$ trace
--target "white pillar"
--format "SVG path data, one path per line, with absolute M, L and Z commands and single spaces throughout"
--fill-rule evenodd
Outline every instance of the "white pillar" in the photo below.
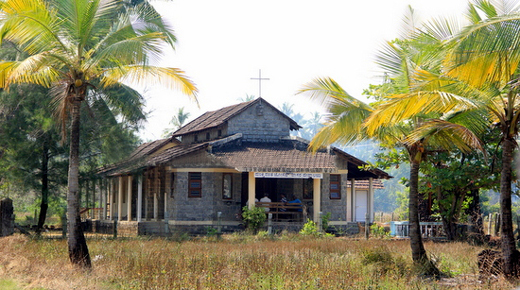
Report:
M 154 220 L 158 221 L 158 205 L 159 201 L 158 199 L 158 195 L 155 191 L 154 193 Z
M 123 194 L 123 176 L 119 176 L 119 180 L 118 195 L 118 208 L 117 213 L 118 217 L 118 221 L 121 221 L 122 219 L 122 212 Z
M 167 201 L 168 195 L 166 190 L 164 193 L 164 219 L 167 219 L 168 215 L 167 216 L 168 210 Z
M 355 179 L 351 179 L 351 195 L 350 204 L 351 212 L 350 221 L 356 221 L 356 206 L 355 204 L 356 194 Z
M 103 203 L 102 205 L 103 209 L 103 216 L 102 220 L 106 220 L 107 219 L 107 215 L 108 197 L 108 190 L 109 182 L 107 178 L 103 179 L 102 179 L 101 183 L 102 193 L 104 193 L 103 198 Z
M 109 220 L 113 220 L 115 217 L 115 194 L 115 178 L 110 178 L 109 180 L 110 190 L 110 194 L 109 192 L 110 198 L 110 210 L 109 214 L 110 214 Z
M 132 176 L 129 175 L 127 181 L 127 221 L 131 221 L 132 219 L 132 214 L 131 210 L 132 202 Z
M 142 185 L 143 180 L 143 176 L 141 175 L 139 175 L 138 180 L 138 187 L 137 206 L 137 221 L 140 222 L 142 221 L 142 195 L 143 183 Z
M 369 178 L 369 184 L 368 201 L 367 209 L 370 214 L 370 222 L 373 222 L 374 220 L 374 193 L 373 182 L 373 178 Z
M 255 191 L 256 185 L 255 181 L 254 172 L 249 172 L 248 177 L 248 200 L 249 204 L 248 205 L 249 209 L 252 209 L 255 205 L 255 198 L 256 194 Z
M 318 222 L 320 218 L 321 204 L 321 180 L 318 178 L 314 178 L 313 181 L 313 218 L 314 222 Z

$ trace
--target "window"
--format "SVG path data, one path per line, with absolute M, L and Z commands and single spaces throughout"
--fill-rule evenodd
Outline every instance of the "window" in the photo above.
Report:
M 189 175 L 188 197 L 201 197 L 202 188 L 201 175 L 203 175 L 199 172 L 190 172 Z
M 340 175 L 335 174 L 331 174 L 330 177 L 330 199 L 341 199 L 341 180 Z
M 220 137 L 222 136 L 222 130 L 219 129 L 217 134 L 219 138 Z
M 313 179 L 309 178 L 310 179 L 304 179 L 303 182 L 303 199 L 313 199 Z
M 206 140 L 209 140 L 210 138 L 210 133 L 208 133 L 210 132 L 206 133 Z
M 228 173 L 224 173 L 223 175 L 223 179 L 222 198 L 225 199 L 232 199 L 232 174 Z
M 198 142 L 198 135 L 194 135 L 194 142 Z

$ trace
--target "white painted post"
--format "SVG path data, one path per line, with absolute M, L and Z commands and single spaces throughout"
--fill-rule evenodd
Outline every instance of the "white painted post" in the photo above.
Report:
M 143 185 L 143 178 L 142 174 L 138 176 L 138 190 L 137 209 L 137 221 L 140 222 L 142 221 L 142 203 Z
M 356 206 L 355 202 L 356 196 L 355 179 L 351 179 L 351 197 L 350 201 L 351 205 L 350 204 L 351 212 L 350 221 L 356 221 Z
M 369 179 L 369 191 L 368 195 L 369 195 L 367 199 L 368 199 L 368 203 L 367 212 L 371 213 L 370 214 L 370 222 L 373 222 L 375 218 L 374 213 L 374 196 L 373 179 L 371 176 Z
M 272 235 L 272 218 L 273 214 L 272 213 L 268 213 L 268 234 L 271 235 Z
M 154 196 L 154 220 L 157 221 L 158 221 L 158 195 L 155 191 Z
M 123 176 L 119 176 L 119 180 L 118 197 L 118 205 L 117 216 L 117 220 L 120 221 L 122 220 L 122 212 L 123 194 Z
M 115 216 L 115 178 L 110 178 L 109 180 L 108 178 L 109 186 L 109 197 L 110 207 L 109 216 L 109 220 L 113 220 Z
M 131 221 L 132 219 L 132 212 L 131 208 L 132 204 L 132 177 L 133 176 L 129 175 L 127 181 L 127 221 Z
M 103 218 L 101 219 L 105 220 L 107 219 L 107 215 L 108 209 L 107 209 L 109 201 L 108 203 L 109 194 L 108 196 L 109 184 L 109 180 L 105 178 L 102 182 L 101 185 L 102 186 L 104 195 L 103 200 Z

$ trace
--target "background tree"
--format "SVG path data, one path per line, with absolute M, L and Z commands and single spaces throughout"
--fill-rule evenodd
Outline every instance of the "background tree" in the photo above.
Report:
M 188 112 L 184 112 L 184 107 L 182 107 L 178 109 L 177 114 L 172 117 L 172 119 L 169 124 L 173 126 L 169 128 L 166 128 L 163 132 L 163 137 L 167 137 L 171 136 L 174 132 L 183 126 L 184 124 L 188 119 L 190 115 L 190 113 Z
M 424 248 L 419 226 L 418 204 L 419 194 L 419 174 L 420 166 L 429 152 L 438 148 L 452 149 L 457 148 L 467 152 L 474 148 L 482 148 L 479 140 L 466 126 L 476 128 L 483 123 L 478 121 L 474 112 L 449 112 L 453 106 L 447 105 L 443 107 L 445 114 L 436 113 L 432 114 L 431 108 L 423 107 L 420 102 L 412 104 L 402 101 L 410 96 L 427 95 L 431 93 L 417 90 L 415 74 L 428 69 L 436 69 L 437 59 L 431 52 L 439 49 L 437 41 L 430 42 L 429 38 L 419 35 L 414 38 L 389 42 L 379 57 L 379 64 L 388 72 L 389 80 L 382 88 L 378 101 L 371 107 L 350 96 L 332 79 L 318 79 L 306 85 L 300 92 L 311 92 L 311 97 L 319 98 L 327 102 L 330 115 L 327 125 L 312 139 L 311 146 L 315 149 L 324 144 L 329 144 L 334 142 L 349 143 L 369 138 L 376 139 L 386 146 L 402 146 L 406 151 L 410 165 L 409 187 L 410 191 L 409 208 L 410 241 L 413 259 L 416 264 L 420 265 L 425 273 L 437 275 L 439 271 L 429 259 Z M 402 109 L 408 106 L 412 107 L 409 119 L 400 118 L 401 122 L 389 122 L 395 115 L 402 116 Z
M 122 1 L 112 0 L 107 1 L 63 0 L 48 1 L 32 0 L 9 0 L 0 3 L 0 31 L 1 39 L 9 40 L 29 54 L 29 58 L 19 61 L 0 61 L 0 87 L 5 88 L 14 83 L 34 83 L 50 87 L 64 129 L 70 116 L 70 141 L 67 215 L 69 256 L 72 263 L 86 267 L 91 267 L 89 252 L 80 224 L 79 207 L 79 141 L 81 110 L 81 104 L 93 97 L 100 97 L 110 100 L 111 94 L 108 88 L 119 91 L 129 88 L 121 82 L 125 80 L 134 82 L 147 80 L 149 84 L 162 83 L 179 87 L 187 94 L 195 99 L 195 87 L 178 69 L 149 66 L 149 58 L 161 55 L 161 44 L 174 45 L 175 38 L 169 27 L 162 22 L 160 15 L 143 5 L 139 5 L 121 13 Z
M 492 123 L 501 134 L 502 164 L 500 187 L 501 236 L 501 245 L 504 262 L 503 271 L 506 276 L 518 276 L 520 267 L 519 261 L 520 255 L 516 249 L 512 220 L 512 203 L 511 198 L 513 175 L 513 154 L 517 146 L 516 138 L 518 137 L 520 109 L 518 101 L 519 93 L 520 33 L 520 17 L 518 13 L 518 4 L 510 1 L 503 1 L 504 5 L 496 6 L 487 1 L 480 1 L 470 7 L 468 15 L 475 25 L 469 26 L 452 40 L 453 47 L 447 59 L 452 66 L 448 68 L 448 75 L 464 82 L 466 90 L 461 95 L 476 103 L 481 107 L 486 109 L 493 118 Z

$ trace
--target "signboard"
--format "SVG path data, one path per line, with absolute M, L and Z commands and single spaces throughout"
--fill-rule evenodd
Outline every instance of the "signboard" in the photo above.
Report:
M 293 173 L 273 172 L 255 172 L 254 175 L 255 178 L 283 178 L 302 179 L 306 179 L 310 178 L 315 179 L 323 179 L 323 174 L 321 173 Z

